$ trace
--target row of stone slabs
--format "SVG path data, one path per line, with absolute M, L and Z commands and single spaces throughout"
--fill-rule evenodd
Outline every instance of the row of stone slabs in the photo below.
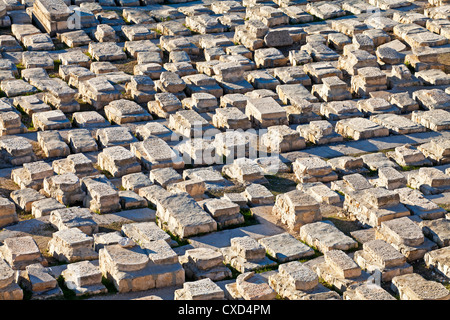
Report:
M 300 133 L 286 126 L 274 126 L 269 128 L 268 133 L 262 137 L 262 142 L 269 151 L 287 152 L 304 148 L 305 142 L 301 143 Z M 344 124 L 343 120 L 338 122 L 339 132 L 345 135 L 351 135 L 358 139 L 388 134 L 388 129 L 382 128 L 364 118 L 352 118 Z M 35 159 L 31 144 L 21 137 L 12 137 L 2 140 L 3 147 L 10 155 L 5 154 L 5 161 L 14 165 L 30 162 Z M 104 148 L 116 145 L 127 146 L 131 143 L 137 148 L 139 144 L 133 143 L 138 141 L 128 128 L 119 127 L 99 129 L 97 133 L 97 137 Z M 69 147 L 63 140 L 59 132 L 52 131 L 38 132 L 38 140 L 47 157 L 66 156 L 70 153 Z M 83 152 L 98 151 L 98 145 L 87 129 L 74 129 L 68 132 L 67 138 L 71 149 L 75 152 Z M 165 151 L 164 155 L 142 149 L 150 141 L 144 142 L 139 153 L 145 167 L 149 169 L 152 163 L 158 163 L 158 159 L 165 162 L 175 158 L 175 154 L 164 141 L 157 137 L 151 139 L 152 143 L 158 143 L 160 152 Z M 315 140 L 317 135 L 320 139 L 319 143 L 330 141 L 336 142 L 339 135 L 335 134 L 322 135 L 330 130 L 330 125 L 325 121 L 313 121 L 309 126 L 303 125 L 297 129 L 309 139 Z M 162 133 L 161 138 L 166 139 L 171 132 L 161 124 L 145 124 L 136 129 L 140 136 L 149 138 L 148 133 L 157 131 Z M 228 132 L 218 136 L 234 144 L 239 143 L 239 139 L 247 140 L 245 149 L 250 150 L 249 136 L 239 132 L 232 133 Z M 209 142 L 210 146 L 216 148 L 217 155 L 226 154 L 234 150 L 228 146 L 221 147 L 222 140 L 218 139 L 216 145 Z M 426 149 L 424 144 L 422 149 L 427 155 L 435 160 L 439 157 L 433 150 L 433 142 Z M 196 152 L 191 152 L 189 148 L 180 149 L 185 156 L 194 156 Z M 362 121 L 366 121 L 371 123 L 365 131 L 358 126 Z M 417 130 L 406 124 L 405 130 L 417 132 Z M 15 154 L 15 148 L 22 145 L 20 153 Z M 291 141 L 293 137 L 298 137 L 297 142 Z M 198 149 L 200 145 L 196 146 L 192 145 L 191 148 Z M 198 161 L 197 156 L 190 160 Z M 399 123 L 394 118 L 391 122 Z M 280 134 L 284 140 L 279 141 Z M 317 126 L 318 130 L 310 130 Z M 115 134 L 120 134 L 116 138 Z M 24 152 L 25 148 L 29 152 Z
M 313 240 L 301 236 L 309 245 L 316 244 L 325 255 L 305 263 L 306 269 L 301 264 L 285 262 L 314 255 L 313 250 L 287 234 L 280 234 L 260 239 L 259 243 L 249 237 L 231 238 L 231 247 L 223 249 L 223 256 L 211 249 L 202 248 L 187 250 L 184 258 L 180 260 L 187 272 L 194 280 L 207 274 L 216 281 L 230 274 L 218 263 L 223 260 L 245 274 L 238 277 L 236 284 L 228 288 L 230 296 L 234 298 L 240 297 L 249 298 L 249 293 L 260 294 L 270 289 L 258 282 L 262 287 L 255 292 L 239 288 L 243 276 L 247 282 L 255 275 L 249 271 L 263 267 L 274 266 L 274 262 L 265 257 L 266 250 L 284 264 L 279 267 L 280 276 L 291 267 L 298 272 L 309 274 L 308 278 L 313 277 L 312 269 L 322 278 L 339 290 L 351 294 L 356 287 L 366 284 L 369 276 L 360 267 L 370 272 L 381 269 L 383 281 L 392 281 L 394 290 L 399 291 L 402 298 L 424 299 L 448 299 L 449 293 L 439 284 L 423 280 L 420 276 L 413 274 L 409 277 L 403 276 L 412 273 L 412 267 L 406 262 L 407 258 L 384 240 L 372 240 L 364 242 L 362 251 L 355 252 L 354 261 L 338 248 L 346 250 L 358 244 L 341 233 L 329 223 L 320 222 L 309 225 L 307 232 L 313 229 L 316 236 L 322 233 L 324 242 L 320 244 L 318 237 Z M 117 233 L 112 234 L 100 234 L 96 235 L 97 249 L 101 245 L 106 251 L 100 251 L 100 255 L 108 253 L 105 261 L 100 258 L 100 268 L 103 273 L 111 273 L 116 282 L 117 289 L 121 292 L 145 290 L 146 286 L 153 287 L 145 279 L 138 276 L 132 284 L 128 281 L 115 278 L 108 265 L 120 263 L 119 269 L 133 278 L 133 270 L 144 270 L 132 261 L 139 258 L 141 250 Z M 42 259 L 38 249 L 31 237 L 6 239 L 3 249 L 3 257 L 17 270 L 32 262 L 38 262 Z M 157 229 L 155 224 L 142 223 L 123 226 L 123 232 L 141 243 L 144 248 L 169 251 L 166 240 L 157 240 L 152 232 Z M 340 298 L 335 294 L 318 285 L 317 280 L 312 279 L 303 284 L 298 282 L 293 288 L 284 288 L 282 296 L 293 299 L 316 298 Z M 27 268 L 28 273 L 46 278 L 48 282 L 44 284 L 35 283 L 36 292 L 43 291 L 55 296 L 54 280 L 49 282 L 48 272 L 40 267 L 32 266 Z M 399 288 L 400 279 L 418 279 L 428 286 L 434 287 L 434 295 L 414 289 L 412 293 Z M 400 223 L 392 223 L 389 227 L 406 241 L 413 241 L 414 224 L 405 220 Z M 73 285 L 68 287 L 76 289 L 79 294 L 105 292 L 99 287 L 98 280 L 99 273 L 97 269 L 97 281 L 85 282 L 86 287 Z M 75 272 L 75 277 L 80 277 L 80 272 L 75 266 L 95 273 L 94 266 L 85 262 L 81 264 L 70 264 L 68 270 Z M 156 264 L 170 264 L 175 261 L 172 254 L 160 256 L 161 252 L 158 257 L 150 255 Z M 181 273 L 178 280 L 156 284 L 156 288 L 183 283 Z M 279 293 L 281 283 L 273 279 L 277 286 L 269 280 L 270 284 Z M 78 229 L 68 229 L 66 233 L 85 235 Z M 70 284 L 70 271 L 64 271 L 63 275 Z M 76 249 L 70 252 L 82 252 L 79 241 Z M 442 253 L 443 259 L 448 253 L 448 247 Z M 385 291 L 380 298 L 387 299 L 388 295 Z M 88 259 L 97 259 L 96 254 L 92 257 L 83 256 Z M 104 247 L 119 242 L 119 246 Z M 57 245 L 52 243 L 48 246 L 53 249 Z M 184 290 L 195 283 L 184 285 Z M 272 293 L 263 296 L 274 298 Z M 129 253 L 123 248 L 132 248 Z M 430 258 L 426 255 L 426 261 L 431 262 Z M 340 236 L 340 240 L 336 241 L 336 236 Z M 212 297 L 203 296 L 204 300 Z M 256 275 L 255 281 L 261 276 Z M 145 258 L 140 265 L 145 264 Z M 179 293 L 175 293 L 176 300 Z M 278 252 L 273 254 L 274 249 Z
M 43 185 L 45 193 L 55 197 L 65 204 L 73 204 L 85 197 L 86 191 L 90 198 L 84 205 L 94 211 L 108 212 L 117 210 L 121 196 L 104 176 L 88 177 L 82 178 L 82 184 L 75 174 L 82 172 L 65 173 L 58 170 L 59 175 L 53 177 L 53 171 L 51 167 L 43 162 L 36 162 L 34 166 L 26 164 L 23 169 L 14 170 L 12 177 L 19 184 L 25 186 L 23 190 L 14 191 L 11 195 L 18 206 L 27 212 L 32 212 L 32 202 L 46 198 L 35 190 L 27 188 L 38 188 Z M 194 198 L 198 200 L 202 199 L 207 185 L 201 181 L 191 180 L 182 181 L 182 177 L 174 169 L 168 168 L 151 170 L 150 179 L 141 173 L 124 177 L 122 182 L 133 190 L 137 188 L 146 187 L 139 191 L 140 196 L 129 193 L 123 194 L 124 197 L 134 198 L 139 205 L 147 203 L 143 197 L 156 205 L 160 204 L 162 214 L 167 220 L 171 217 L 178 216 L 163 199 L 177 199 L 173 201 L 183 201 Z M 402 210 L 398 209 L 400 198 L 396 193 L 382 188 L 375 188 L 359 174 L 345 175 L 344 180 L 332 183 L 332 189 L 340 191 L 349 196 L 346 203 L 351 210 L 353 204 L 351 199 L 358 197 L 359 192 L 375 199 L 374 204 L 365 203 L 363 207 L 368 208 L 366 214 L 375 213 L 378 217 L 374 220 L 366 221 L 357 215 L 358 219 L 363 223 L 375 226 L 381 221 L 396 212 L 403 215 L 409 212 L 402 205 Z M 338 176 L 326 162 L 318 158 L 298 158 L 294 163 L 294 170 L 298 179 L 304 183 L 321 181 L 325 182 L 337 180 Z M 409 183 L 416 188 L 428 193 L 443 192 L 448 189 L 448 177 L 438 169 L 432 168 L 421 168 L 418 175 L 412 175 Z M 253 184 L 247 187 L 241 198 L 244 204 L 249 201 L 254 205 L 274 202 L 274 197 L 264 186 Z M 380 171 L 380 178 L 375 181 L 377 185 L 393 189 L 406 186 L 406 179 L 394 169 L 389 167 L 376 168 Z M 235 162 L 236 170 L 244 170 L 246 177 L 244 181 L 251 179 L 263 179 L 263 174 L 255 163 L 241 163 Z M 282 220 L 285 211 L 288 216 L 286 221 L 292 219 L 289 206 L 294 196 L 290 193 L 304 193 L 300 191 L 293 191 L 284 195 L 277 197 L 276 208 L 280 209 Z M 311 191 L 313 186 L 316 190 L 311 194 L 315 198 L 317 192 L 321 203 L 325 193 L 331 202 L 334 193 L 324 185 L 318 184 L 309 186 L 302 184 L 300 189 Z M 185 200 L 157 186 L 150 186 L 154 180 L 164 187 L 171 183 L 176 183 L 170 190 L 187 191 L 190 195 Z M 439 218 L 442 213 L 435 210 L 431 212 L 428 204 L 423 204 L 424 209 L 413 208 L 415 215 Z M 205 212 L 201 209 L 202 205 L 215 216 L 220 214 L 215 212 L 212 204 L 209 200 L 199 206 L 195 206 L 197 212 Z M 13 218 L 15 210 L 6 202 L 3 206 L 5 219 Z M 219 180 L 226 181 L 217 171 L 204 171 L 203 177 L 209 179 L 218 175 Z M 379 203 L 384 197 L 388 197 L 397 196 L 395 203 L 391 201 L 388 206 Z M 35 215 L 46 211 L 45 206 L 49 200 L 34 208 Z M 402 202 L 410 206 L 406 198 L 413 196 L 410 192 L 402 196 Z M 297 223 L 311 222 L 319 218 L 308 221 L 295 217 L 294 228 Z M 69 163 L 82 155 L 69 157 L 67 166 L 71 167 Z M 173 225 L 172 230 L 181 236 L 177 226 Z M 94 170 L 91 162 L 88 174 L 93 174 Z M 236 201 L 233 197 L 225 197 L 222 202 L 231 200 Z M 286 198 L 288 205 L 284 208 L 282 197 Z M 257 167 L 257 172 L 245 169 L 251 164 L 250 169 Z M 99 195 L 100 189 L 104 194 L 107 188 L 109 194 Z M 236 217 L 237 212 L 231 211 L 230 216 Z M 224 172 L 234 177 L 230 166 L 230 171 Z M 357 176 L 366 183 L 358 182 Z M 389 211 L 393 211 L 388 214 L 379 212 Z M 357 207 L 363 204 L 359 201 Z M 61 205 L 54 199 L 54 203 Z M 81 190 L 83 184 L 85 191 Z M 298 214 L 294 209 L 294 215 Z M 323 191 L 318 190 L 319 186 Z M 214 224 L 209 227 L 214 228 Z

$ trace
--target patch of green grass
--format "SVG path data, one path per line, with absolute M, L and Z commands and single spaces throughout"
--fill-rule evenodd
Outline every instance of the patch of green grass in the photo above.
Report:
M 16 67 L 19 71 L 25 69 L 26 68 L 22 63 L 18 63 L 17 65 L 16 63 Z
M 322 284 L 322 285 L 330 290 L 337 292 L 338 294 L 342 296 L 343 292 L 342 292 L 336 288 L 332 285 L 328 283 L 321 278 L 319 278 L 319 283 Z
M 167 230 L 165 230 L 167 234 L 169 234 L 172 240 L 176 241 L 179 246 L 183 246 L 189 244 L 189 241 L 186 239 L 181 239 L 179 236 L 175 235 L 174 234 Z
M 344 136 L 344 141 L 354 141 L 355 139 L 353 137 L 349 136 Z
M 412 74 L 416 73 L 415 72 L 415 68 L 409 63 L 411 62 L 405 61 L 404 63 L 407 68 L 409 69 Z
M 270 271 L 277 270 L 278 268 L 278 264 L 271 266 L 267 266 L 260 268 L 255 269 L 254 272 L 257 273 L 262 273 Z
M 244 225 L 247 226 L 258 224 L 258 222 L 254 215 L 253 214 L 250 209 L 246 208 L 242 208 L 241 207 L 240 212 L 244 217 Z
M 342 196 L 345 197 L 345 195 L 342 191 L 336 190 L 334 191 L 336 192 Z
M 105 170 L 100 170 L 100 173 L 104 175 L 109 179 L 113 178 L 113 176 L 109 171 Z
M 259 224 L 258 220 L 255 218 L 250 209 L 246 208 L 241 208 L 240 211 L 244 218 L 244 222 L 240 224 L 232 225 L 224 227 L 219 227 L 218 225 L 218 230 L 226 230 L 244 227 L 250 226 L 252 225 Z
M 420 166 L 401 166 L 401 170 L 404 171 L 409 171 L 416 170 L 420 169 Z
M 59 67 L 62 63 L 61 60 L 57 59 L 59 60 L 54 60 L 54 71 L 57 72 L 59 71 Z
M 316 247 L 312 246 L 311 246 L 307 244 L 303 241 L 299 241 L 306 245 L 310 247 L 314 250 L 314 254 L 308 257 L 303 258 L 298 260 L 299 262 L 303 263 L 308 261 L 314 259 L 323 255 Z
M 28 213 L 22 210 L 18 210 L 17 213 L 18 217 L 20 221 L 29 220 L 33 219 L 35 217 L 30 213 Z

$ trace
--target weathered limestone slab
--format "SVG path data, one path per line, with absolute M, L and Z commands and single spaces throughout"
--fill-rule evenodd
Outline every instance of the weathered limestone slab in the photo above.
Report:
M 119 99 L 121 94 L 107 78 L 103 76 L 100 76 L 81 82 L 79 86 L 79 90 L 80 94 L 83 98 L 83 100 L 92 105 L 97 110 L 102 108 L 111 102 L 111 101 Z M 92 70 L 93 63 L 91 67 Z
M 99 268 L 89 261 L 82 261 L 78 262 L 69 264 L 65 270 L 61 274 L 64 278 L 64 282 L 69 289 L 74 291 L 77 296 L 88 295 L 106 293 L 107 291 L 106 287 L 102 283 L 102 274 Z
M 69 132 L 67 136 L 68 142 L 70 148 L 73 153 L 92 152 L 98 150 L 98 145 L 94 138 L 91 134 L 88 129 L 74 129 Z
M 316 273 L 308 267 L 297 261 L 294 261 L 283 264 L 279 266 L 279 272 L 269 276 L 269 285 L 283 298 L 291 300 L 340 300 L 340 296 L 334 291 L 329 290 L 319 283 L 319 279 Z
M 399 294 L 401 300 L 450 300 L 450 294 L 448 290 L 441 284 L 435 281 L 425 280 L 420 274 L 414 273 L 395 277 L 392 280 L 391 288 Z
M 42 184 L 44 179 L 49 176 L 53 175 L 53 171 L 50 165 L 43 161 L 38 161 L 36 162 L 28 163 L 24 163 L 22 168 L 15 169 L 11 171 L 11 178 L 21 189 L 28 188 L 32 188 L 38 190 L 42 188 Z
M 351 91 L 360 97 L 364 97 L 368 96 L 372 92 L 386 90 L 387 88 L 387 79 L 386 74 L 381 71 L 378 67 L 367 67 L 358 69 L 358 74 L 352 76 L 351 85 Z M 372 112 L 373 110 L 368 109 Z M 392 112 L 392 110 L 387 110 Z
M 61 110 L 54 110 L 50 111 L 46 111 L 32 114 L 33 122 L 34 126 L 44 131 L 47 130 L 53 130 L 66 129 L 72 127 L 70 122 Z
M 91 40 L 87 33 L 83 30 L 77 30 L 75 31 L 65 32 L 61 34 L 59 36 L 62 42 L 63 42 L 68 46 L 73 48 L 74 47 L 79 47 L 83 46 L 88 45 Z M 85 58 L 89 58 L 86 55 Z M 80 51 L 75 51 L 78 52 Z
M 0 197 L 0 226 L 2 227 L 15 222 L 18 222 L 18 217 L 16 213 L 16 209 L 15 204 L 6 198 L 2 197 Z
M 225 165 L 222 169 L 222 173 L 228 176 L 233 179 L 235 179 L 243 183 L 247 182 L 258 183 L 264 182 L 265 180 L 262 170 L 257 164 L 254 160 L 246 158 L 239 158 L 234 160 L 232 164 Z
M 207 120 L 194 110 L 180 110 L 174 114 L 170 114 L 169 119 L 169 128 L 177 132 L 186 137 L 194 137 L 211 136 L 217 134 L 218 130 L 213 127 Z
M 2 112 L 0 115 L 0 136 L 7 135 L 19 134 L 27 132 L 27 130 L 24 124 L 22 124 L 21 120 L 21 116 L 17 113 L 13 111 L 9 111 L 11 112 Z
M 443 248 L 431 251 L 426 253 L 424 257 L 424 260 L 427 266 L 432 268 L 441 274 L 447 277 L 448 279 L 449 275 L 449 259 L 450 249 L 449 247 L 445 247 Z
M 450 220 L 443 218 L 433 220 L 427 220 L 421 221 L 420 225 L 425 236 L 429 238 L 434 242 L 440 247 L 445 247 L 450 245 L 450 239 L 449 228 Z
M 349 286 L 367 283 L 369 278 L 369 274 L 361 270 L 357 264 L 346 254 L 340 250 L 332 250 L 325 253 L 325 255 L 309 261 L 304 264 L 313 269 L 319 277 L 335 288 L 341 291 L 345 291 Z
M 163 240 L 170 244 L 171 244 L 171 239 L 169 235 L 161 229 L 153 222 L 142 222 L 136 223 L 126 224 L 122 226 L 122 232 L 129 238 L 136 242 L 142 244 L 149 243 L 153 241 Z
M 450 177 L 446 174 L 440 170 L 436 168 L 420 168 L 416 174 L 412 175 L 408 175 L 408 183 L 411 187 L 420 191 L 425 194 L 437 194 L 445 192 L 449 189 L 450 183 Z
M 20 279 L 20 284 L 27 289 L 32 292 L 31 299 L 36 300 L 55 298 L 63 297 L 63 292 L 59 287 L 56 279 L 51 273 L 50 269 L 46 268 L 39 264 L 33 264 L 28 266 L 27 266 Z
M 442 109 L 447 109 L 450 105 L 450 95 L 444 91 L 440 89 L 432 89 L 428 90 L 424 89 L 422 90 L 414 91 L 412 95 L 413 99 L 415 99 L 423 109 L 429 110 Z
M 282 223 L 286 224 L 289 229 L 297 232 L 302 226 L 322 219 L 319 202 L 304 192 L 299 190 L 294 190 L 283 194 L 277 195 L 274 207 L 273 206 L 272 212 L 275 216 L 279 217 Z
M 98 227 L 97 223 L 93 220 L 91 212 L 87 208 L 73 207 L 68 208 L 55 210 L 50 213 L 50 221 L 59 231 L 68 229 L 77 228 L 83 232 L 88 235 L 98 232 Z
M 389 129 L 375 123 L 367 119 L 363 118 L 352 118 L 348 119 L 339 120 L 336 124 L 336 132 L 340 134 L 345 137 L 350 137 L 355 140 L 368 139 L 374 137 L 380 137 L 389 135 Z
M 24 237 L 18 237 L 8 238 L 4 240 L 3 245 L 1 249 L 1 253 L 2 257 L 9 265 L 12 269 L 17 270 L 23 270 L 29 265 L 43 262 L 43 258 L 36 243 L 31 236 L 26 236 Z
M 96 111 L 85 111 L 81 112 L 75 112 L 72 116 L 73 122 L 77 127 L 84 128 L 98 128 L 110 126 L 110 123 Z
M 0 258 L 0 300 L 23 300 L 23 292 L 15 280 L 15 272 L 7 263 L 7 262 Z
M 417 147 L 419 151 L 423 153 L 426 157 L 434 163 L 441 164 L 445 164 L 449 162 L 449 155 L 448 140 L 437 138 L 439 139 L 434 139 Z
M 362 173 L 368 171 L 368 169 L 364 168 L 364 161 L 359 157 L 343 156 L 328 160 L 328 163 L 333 167 L 331 168 L 340 175 L 344 176 L 349 175 L 356 173 Z
M 211 279 L 208 278 L 204 279 L 191 282 L 185 282 L 182 289 L 175 290 L 174 295 L 174 300 L 224 300 L 224 291 L 215 283 Z
M 292 129 L 285 125 L 281 125 L 279 126 L 270 126 L 267 133 L 262 136 L 260 143 L 266 146 L 269 152 L 281 153 L 290 151 L 299 150 L 305 148 L 306 144 L 304 140 L 300 137 L 300 133 Z
M 300 228 L 300 239 L 305 242 L 309 245 L 324 253 L 330 250 L 349 250 L 358 246 L 357 242 L 347 236 L 333 225 L 332 223 L 327 221 L 317 222 L 310 223 L 305 225 Z
M 225 264 L 229 264 L 240 272 L 243 273 L 275 265 L 276 263 L 265 256 L 265 248 L 254 239 L 248 236 L 231 238 L 231 247 L 223 248 L 222 252 L 224 256 L 224 260 Z
M 356 217 L 363 225 L 368 225 L 374 227 L 379 226 L 384 221 L 398 218 L 406 216 L 410 214 L 406 207 L 401 204 L 398 194 L 396 192 L 382 188 L 368 188 L 360 191 L 351 192 L 347 192 L 344 206 L 352 216 Z
M 85 176 L 94 175 L 98 173 L 94 167 L 92 161 L 82 153 L 77 153 L 79 154 L 74 154 L 68 155 L 65 159 L 55 160 L 52 165 L 54 171 L 58 174 L 72 173 L 76 175 L 80 178 Z
M 83 205 L 91 210 L 91 212 L 98 213 L 100 214 L 118 211 L 121 207 L 119 201 L 120 201 L 119 194 L 117 191 L 105 177 L 101 175 L 96 176 L 84 177 L 81 181 L 82 189 L 86 192 L 86 196 L 83 200 Z
M 40 200 L 45 199 L 45 196 L 44 196 L 34 189 L 30 188 L 26 188 L 24 189 L 16 190 L 10 193 L 10 198 L 14 201 L 18 208 L 28 213 L 31 212 L 31 207 L 33 202 Z
M 227 298 L 233 300 L 272 300 L 276 298 L 276 293 L 269 285 L 266 276 L 252 272 L 247 272 L 240 275 L 236 278 L 236 282 L 227 284 L 225 286 Z
M 23 96 L 15 97 L 14 100 L 14 105 L 16 106 L 20 106 L 24 112 L 28 114 L 28 115 L 32 115 L 34 112 L 49 111 L 51 110 L 51 107 L 44 102 L 43 99 L 42 95 L 37 94 L 39 95 Z
M 431 220 L 443 218 L 445 215 L 446 211 L 442 208 L 433 202 L 424 197 L 420 191 L 411 189 L 406 187 L 405 188 L 401 188 L 394 190 L 399 194 L 401 203 L 404 204 L 411 213 L 425 220 Z
M 182 100 L 182 104 L 185 109 L 190 109 L 195 111 L 199 113 L 211 112 L 215 111 L 218 106 L 217 100 L 215 96 L 209 93 L 193 93 L 190 98 L 186 98 Z
M 103 149 L 102 153 L 98 154 L 98 164 L 102 169 L 107 171 L 115 177 L 121 177 L 127 174 L 139 172 L 141 171 L 141 165 L 137 161 L 133 153 L 121 146 L 116 146 Z
M 287 120 L 286 111 L 272 98 L 262 98 L 260 99 L 252 99 L 248 100 L 245 111 L 245 113 L 252 122 L 254 126 L 264 127 L 268 127 L 274 125 L 280 125 L 287 124 Z
M 232 225 L 236 225 L 244 223 L 244 218 L 240 211 L 240 206 L 230 200 L 226 199 L 208 199 L 203 202 L 203 208 L 215 219 L 217 223 L 220 228 L 226 227 Z
M 93 250 L 94 239 L 77 228 L 70 228 L 55 232 L 48 244 L 48 253 L 58 260 L 69 263 L 86 260 L 94 260 L 98 259 L 98 253 Z
M 69 156 L 70 152 L 70 147 L 64 142 L 59 132 L 55 131 L 42 131 L 37 133 L 37 136 L 39 144 L 44 153 L 48 158 Z
M 126 53 L 117 45 L 113 42 L 109 42 L 93 43 L 91 42 L 88 49 L 90 54 L 95 60 L 100 61 L 105 61 L 126 60 Z
M 48 215 L 54 210 L 60 209 L 64 209 L 66 207 L 65 206 L 53 198 L 47 198 L 33 202 L 32 206 L 32 210 L 31 212 L 34 217 L 37 218 Z
M 178 262 L 177 255 L 164 240 L 159 240 L 145 245 L 143 248 L 136 246 L 129 248 L 124 248 L 119 245 L 111 245 L 100 249 L 99 256 L 99 263 L 103 276 L 113 281 L 114 285 L 119 292 L 141 291 L 156 288 L 180 285 L 185 281 L 184 270 Z
M 146 169 L 150 170 L 156 168 L 172 167 L 176 169 L 183 168 L 184 164 L 183 160 L 169 147 L 165 141 L 161 139 L 154 136 L 151 136 L 143 141 L 131 144 L 131 151 L 142 163 Z
M 338 179 L 337 174 L 333 171 L 331 166 L 325 161 L 318 157 L 305 157 L 303 158 L 297 158 L 293 164 L 293 170 L 297 178 L 301 183 L 314 182 L 328 182 L 333 181 Z
M 344 141 L 343 140 L 343 137 L 335 132 L 334 131 L 333 125 L 329 122 L 325 120 L 317 120 L 315 121 L 310 121 L 308 125 L 299 125 L 296 130 L 300 133 L 301 136 L 310 142 L 318 145 Z
M 160 219 L 160 223 L 166 223 L 168 230 L 182 238 L 201 233 L 205 233 L 215 231 L 217 228 L 217 222 L 197 204 L 192 197 L 185 193 L 180 193 L 176 194 L 171 194 L 161 200 L 157 205 L 157 214 Z
M 151 115 L 135 102 L 123 99 L 110 102 L 107 106 L 104 107 L 104 111 L 108 120 L 117 124 L 121 124 L 131 122 L 136 122 L 152 120 Z
M 185 270 L 187 279 L 198 280 L 208 278 L 214 281 L 219 281 L 231 276 L 231 270 L 223 265 L 223 254 L 219 251 L 208 248 L 197 248 L 186 250 L 185 254 L 179 258 L 180 262 Z
M 419 132 L 423 132 L 427 129 L 423 126 L 419 125 L 413 121 L 399 115 L 391 114 L 378 114 L 370 118 L 373 122 L 377 123 L 387 128 L 392 132 L 396 134 L 409 134 Z
M 404 187 L 406 186 L 407 180 L 405 176 L 394 168 L 392 167 L 382 167 L 378 169 L 378 178 L 375 182 L 375 185 L 379 187 L 383 187 L 389 190 L 392 190 Z
M 396 163 L 392 161 L 390 161 L 386 155 L 382 152 L 378 152 L 376 153 L 366 154 L 361 156 L 365 166 L 374 171 L 377 170 L 382 167 L 389 166 L 396 168 L 398 167 Z
M 45 178 L 43 184 L 43 189 L 45 193 L 52 197 L 56 199 L 61 203 L 65 205 L 73 205 L 78 202 L 81 202 L 85 196 L 85 193 L 81 190 L 80 181 L 78 177 L 73 173 L 64 173 L 66 174 L 52 176 Z
M 23 95 L 36 93 L 37 89 L 33 86 L 23 80 L 18 79 L 16 80 L 12 80 L 2 81 L 0 88 L 6 95 L 8 97 L 13 97 Z
M 296 239 L 288 233 L 284 233 L 276 235 L 262 238 L 257 241 L 264 246 L 268 254 L 274 258 L 280 263 L 284 263 L 308 257 L 314 255 L 314 250 L 309 247 Z
M 423 258 L 426 252 L 437 248 L 437 245 L 433 242 L 425 238 L 423 233 L 420 227 L 407 217 L 400 218 L 382 222 L 380 226 L 376 231 L 376 238 L 379 239 L 384 240 L 389 243 L 406 257 L 408 262 Z
M 371 283 L 366 284 L 360 284 L 350 285 L 344 293 L 342 298 L 345 300 L 397 300 L 384 289 L 378 285 Z
M 167 188 L 170 184 L 179 182 L 183 181 L 183 179 L 181 175 L 171 167 L 167 167 L 165 168 L 160 168 L 152 169 L 150 172 L 150 180 L 154 183 L 161 185 L 163 188 Z
M 326 102 L 335 101 L 350 100 L 352 97 L 351 93 L 347 89 L 346 83 L 336 76 L 327 77 L 322 79 L 322 84 L 314 84 L 311 93 L 315 95 L 321 99 L 321 100 Z
M 358 74 L 359 69 L 367 67 L 371 67 L 378 68 L 377 57 L 364 50 L 359 50 L 354 48 L 350 46 L 346 46 L 350 48 L 344 51 L 343 55 L 339 57 L 338 64 L 338 68 L 344 70 L 349 74 L 353 76 Z
M 320 113 L 330 120 L 336 120 L 345 119 L 353 117 L 362 117 L 363 113 L 359 110 L 357 106 L 357 102 L 352 100 L 348 100 L 344 101 L 334 101 L 330 102 L 322 103 L 320 107 Z
M 231 129 L 240 129 L 245 130 L 250 128 L 251 124 L 249 120 L 245 114 L 241 110 L 236 107 L 229 107 L 227 108 L 223 108 L 217 109 L 213 117 L 213 123 L 216 128 Z
M 381 281 L 387 282 L 392 280 L 392 278 L 400 275 L 412 273 L 414 268 L 406 262 L 406 257 L 398 251 L 391 245 L 382 240 L 374 240 L 363 243 L 363 250 L 355 252 L 354 259 L 359 266 L 364 270 L 372 274 L 377 271 L 381 271 Z

